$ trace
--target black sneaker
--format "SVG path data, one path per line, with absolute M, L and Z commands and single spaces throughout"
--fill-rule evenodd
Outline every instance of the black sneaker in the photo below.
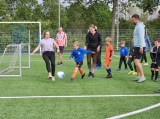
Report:
M 85 75 L 85 72 L 84 75 L 82 75 L 81 79 L 83 79 Z
M 107 75 L 106 79 L 107 78 L 112 78 L 112 75 Z
M 60 65 L 63 65 L 63 62 L 61 62 Z
M 62 65 L 58 62 L 57 65 L 58 66 Z
M 157 80 L 159 79 L 155 79 L 155 82 L 159 81 Z
M 71 82 L 73 82 L 73 76 L 71 76 Z
M 92 78 L 94 78 L 94 74 L 92 72 L 90 76 Z
M 91 75 L 91 72 L 89 72 L 88 77 L 92 76 Z
M 153 92 L 157 93 L 160 93 L 160 90 L 156 91 Z

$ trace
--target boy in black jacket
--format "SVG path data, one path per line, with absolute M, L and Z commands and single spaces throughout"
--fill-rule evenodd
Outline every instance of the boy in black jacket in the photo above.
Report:
M 150 52 L 150 56 L 152 60 L 151 69 L 152 75 L 151 76 L 151 80 L 153 80 L 154 76 L 154 69 L 155 71 L 155 81 L 158 81 L 158 69 L 160 65 L 159 64 L 160 60 L 158 55 L 160 55 L 159 53 L 160 53 L 159 43 L 160 41 L 159 39 L 155 39 L 154 43 L 155 45 Z

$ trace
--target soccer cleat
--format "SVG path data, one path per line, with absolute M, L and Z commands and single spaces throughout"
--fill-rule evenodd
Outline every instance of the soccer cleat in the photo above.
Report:
M 140 79 L 136 82 L 139 83 L 143 82 L 147 79 L 145 77 L 141 78 L 143 77 L 139 78 Z
M 109 76 L 108 74 L 106 78 L 112 78 L 112 77 L 111 73 Z
M 88 77 L 92 76 L 91 75 L 91 72 L 89 72 Z
M 57 65 L 58 66 L 62 65 L 58 62 Z
M 157 93 L 160 93 L 160 90 L 156 91 L 153 92 Z
M 101 66 L 97 66 L 96 69 L 101 69 Z
M 50 72 L 48 78 L 52 78 L 52 76 Z
M 118 71 L 122 70 L 118 68 L 117 71 Z
M 72 75 L 71 77 L 71 82 L 73 82 L 73 78 L 74 79 Z
M 81 79 L 83 79 L 85 75 L 85 72 L 84 75 L 82 75 Z
M 142 64 L 144 65 L 148 65 L 147 61 L 146 63 Z
M 128 70 L 128 68 L 123 69 L 126 70 Z
M 61 62 L 60 65 L 63 65 L 63 62 Z
M 52 77 L 52 81 L 55 81 L 55 79 L 56 78 Z
M 139 79 L 140 78 L 136 78 L 131 81 L 138 81 Z
M 131 74 L 135 72 L 134 71 L 131 71 L 127 74 Z
M 90 76 L 92 78 L 94 78 L 94 74 L 92 72 Z
M 137 75 L 137 72 L 133 72 L 132 75 Z
M 155 79 L 155 82 L 159 81 L 157 80 L 159 79 Z

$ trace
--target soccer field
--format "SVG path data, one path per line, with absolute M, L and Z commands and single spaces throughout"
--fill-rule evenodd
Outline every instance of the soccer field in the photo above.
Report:
M 41 57 L 37 55 L 31 56 L 31 69 L 22 69 L 22 77 L 18 78 L 0 78 L 0 100 L 1 104 L 0 111 L 0 118 L 11 119 L 103 119 L 131 112 L 151 106 L 160 103 L 160 95 L 157 95 L 152 91 L 160 89 L 160 82 L 155 82 L 150 79 L 151 75 L 150 67 L 151 61 L 148 52 L 147 54 L 149 66 L 143 66 L 145 77 L 148 80 L 142 83 L 138 83 L 131 80 L 137 76 L 135 75 L 130 75 L 127 73 L 131 70 L 126 71 L 122 69 L 124 69 L 124 64 L 122 64 L 122 68 L 119 72 L 115 70 L 118 68 L 119 60 L 119 53 L 115 53 L 115 55 L 111 63 L 111 67 L 113 78 L 109 79 L 105 78 L 107 74 L 104 66 L 105 60 L 103 59 L 105 54 L 102 52 L 102 69 L 96 69 L 94 74 L 96 78 L 91 78 L 87 76 L 89 72 L 87 66 L 86 55 L 85 57 L 82 68 L 87 75 L 82 80 L 79 71 L 75 79 L 72 83 L 70 79 L 75 67 L 75 62 L 69 59 L 70 54 L 66 53 L 63 56 L 63 66 L 56 66 L 56 72 L 61 71 L 65 72 L 65 77 L 62 79 L 58 79 L 56 76 L 56 81 L 54 82 L 48 79 L 48 74 L 46 70 L 45 63 Z M 123 119 L 160 119 L 160 106 L 157 106 L 156 108 L 125 117 Z M 57 62 L 58 56 L 56 53 L 56 64 Z

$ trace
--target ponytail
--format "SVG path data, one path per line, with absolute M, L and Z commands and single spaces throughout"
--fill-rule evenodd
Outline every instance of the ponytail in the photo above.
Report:
M 45 38 L 46 32 L 49 32 L 49 30 L 45 30 L 42 35 L 41 38 Z

